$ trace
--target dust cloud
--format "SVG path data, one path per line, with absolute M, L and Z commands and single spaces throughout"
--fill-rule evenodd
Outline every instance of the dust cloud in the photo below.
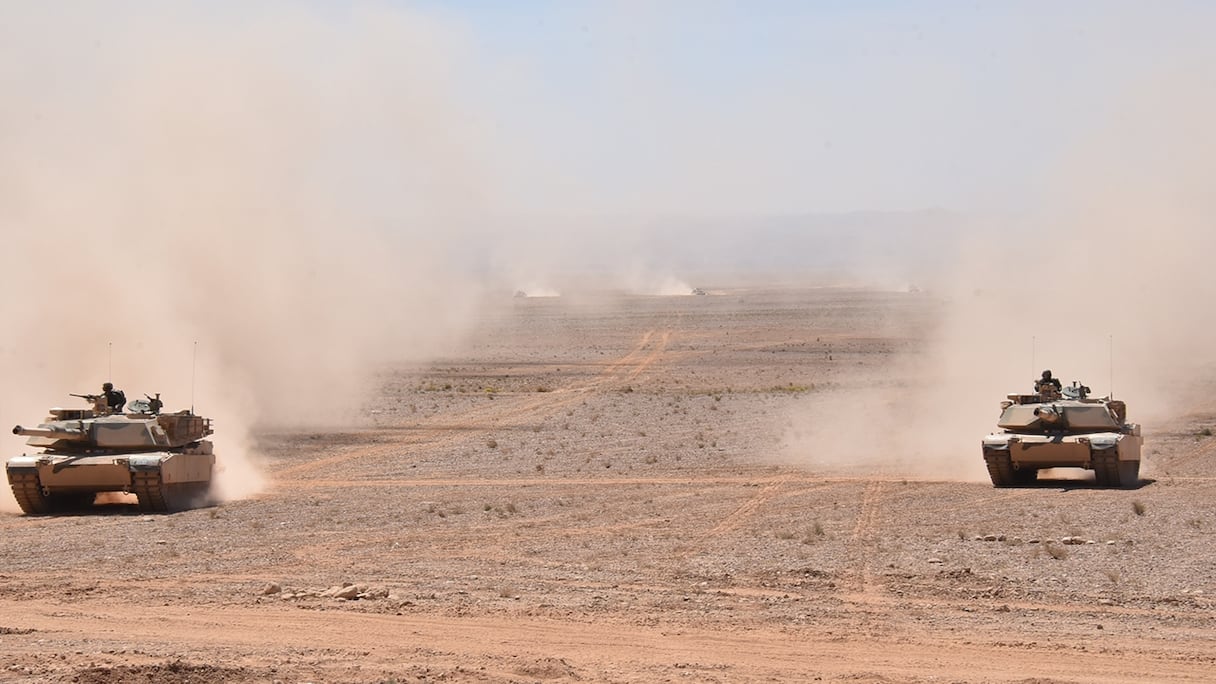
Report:
M 837 165 L 825 161 L 812 176 L 788 143 L 808 135 L 803 116 L 831 103 L 814 97 L 779 108 L 783 98 L 744 102 L 757 118 L 702 105 L 725 99 L 716 91 L 686 102 L 640 58 L 633 69 L 606 58 L 605 100 L 629 110 L 622 120 L 560 115 L 521 63 L 488 72 L 467 29 L 437 13 L 376 2 L 339 7 L 292 3 L 159 3 L 130 1 L 104 5 L 7 5 L 0 25 L 0 223 L 5 246 L 0 252 L 0 427 L 37 421 L 51 405 L 76 405 L 67 392 L 93 392 L 110 378 L 132 398 L 160 391 L 169 411 L 189 407 L 215 419 L 225 497 L 249 496 L 264 486 L 256 458 L 255 427 L 350 424 L 387 363 L 427 360 L 450 350 L 478 320 L 486 292 L 572 295 L 593 283 L 638 292 L 688 294 L 703 269 L 726 274 L 800 271 L 812 257 L 836 270 L 839 250 L 888 249 L 884 259 L 858 271 L 878 280 L 912 249 L 934 263 L 934 295 L 946 303 L 925 349 L 829 401 L 830 417 L 811 409 L 796 418 L 791 455 L 802 462 L 906 463 L 943 476 L 980 476 L 976 444 L 1005 392 L 1023 389 L 1042 366 L 1106 393 L 1108 348 L 1114 347 L 1116 391 L 1145 423 L 1185 407 L 1194 380 L 1211 376 L 1213 313 L 1202 304 L 1216 287 L 1205 262 L 1211 253 L 1213 134 L 1210 77 L 1183 70 L 1138 81 L 1116 113 L 1105 112 L 1049 174 L 1058 193 L 1012 219 L 972 219 L 962 243 L 926 248 L 908 237 L 944 220 L 932 211 L 915 217 L 900 242 L 870 245 L 825 226 L 808 237 L 802 219 L 756 228 L 749 214 L 769 211 L 774 188 L 795 189 L 777 212 L 801 212 L 808 191 L 825 203 L 839 193 Z M 728 210 L 744 216 L 723 226 L 692 224 L 666 233 L 651 219 L 658 214 L 712 218 Z M 871 155 L 845 159 L 863 192 L 880 160 Z M 2 431 L 0 454 L 20 453 L 22 441 Z M 907 272 L 887 272 L 890 282 L 907 282 Z M 614 191 L 598 187 L 632 176 Z M 958 238 L 956 225 L 937 235 Z M 604 146 L 578 145 L 607 136 Z
M 369 5 L 334 18 L 276 3 L 237 17 L 224 5 L 169 8 L 157 3 L 128 3 L 119 8 L 80 4 L 67 13 L 36 5 L 6 9 L 0 28 L 0 77 L 5 105 L 0 111 L 0 220 L 6 245 L 0 256 L 0 372 L 7 389 L 0 397 L 0 425 L 40 422 L 49 406 L 75 406 L 68 392 L 95 393 L 109 379 L 133 398 L 160 391 L 169 411 L 193 407 L 215 420 L 219 494 L 227 498 L 252 495 L 262 487 L 251 430 L 258 424 L 327 426 L 347 422 L 359 411 L 371 375 L 385 362 L 426 359 L 458 337 L 473 319 L 479 284 L 459 263 L 462 237 L 494 193 L 479 169 L 477 154 L 494 154 L 475 120 L 459 103 L 448 77 L 459 65 L 463 35 L 421 14 Z M 6 429 L 0 445 L 9 456 L 24 448 Z
M 1000 400 L 1010 392 L 1029 392 L 1041 369 L 1050 369 L 1064 382 L 1081 381 L 1097 396 L 1112 394 L 1128 403 L 1130 420 L 1142 423 L 1146 435 L 1145 470 L 1152 475 L 1151 444 L 1154 430 L 1170 419 L 1211 405 L 1211 386 L 1216 377 L 1216 353 L 1209 344 L 1216 332 L 1216 310 L 1207 304 L 1216 294 L 1210 259 L 1216 252 L 1216 197 L 1209 186 L 1216 175 L 1216 136 L 1208 123 L 1216 113 L 1210 74 L 1178 68 L 1130 84 L 1116 112 L 1107 113 L 1067 151 L 1058 167 L 1046 171 L 1054 189 L 1036 210 L 1010 218 L 972 218 L 958 263 L 945 278 L 946 287 L 931 294 L 941 299 L 941 315 L 920 351 L 893 359 L 883 374 L 858 379 L 858 386 L 812 399 L 795 414 L 787 439 L 786 459 L 815 469 L 967 480 L 986 480 L 978 442 L 994 426 Z

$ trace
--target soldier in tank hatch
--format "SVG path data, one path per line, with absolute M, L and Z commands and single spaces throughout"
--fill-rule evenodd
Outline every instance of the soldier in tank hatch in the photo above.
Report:
M 1053 377 L 1051 370 L 1044 370 L 1041 375 L 1040 379 L 1035 382 L 1035 392 L 1048 399 L 1053 398 L 1059 398 L 1061 391 L 1061 384 L 1059 380 Z
M 121 413 L 125 405 L 126 401 L 125 395 L 122 390 L 115 389 L 111 382 L 105 382 L 102 387 L 103 393 L 102 395 L 105 401 L 106 406 L 112 413 Z

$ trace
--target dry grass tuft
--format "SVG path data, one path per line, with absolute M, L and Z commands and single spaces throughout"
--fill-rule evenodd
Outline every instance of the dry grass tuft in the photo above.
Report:
M 823 526 L 819 521 L 815 521 L 811 527 L 806 531 L 801 540 L 803 544 L 811 544 L 820 540 L 826 535 Z

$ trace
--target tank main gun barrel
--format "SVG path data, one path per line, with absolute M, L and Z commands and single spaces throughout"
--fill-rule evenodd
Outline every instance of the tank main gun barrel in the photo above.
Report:
M 72 441 L 87 441 L 90 439 L 87 431 L 79 430 L 62 430 L 39 428 L 27 428 L 17 425 L 12 430 L 13 434 L 29 437 L 42 437 L 59 440 Z
M 1061 420 L 1061 416 L 1056 409 L 1045 407 L 1039 407 L 1034 409 L 1033 414 L 1044 423 L 1049 424 L 1056 424 Z

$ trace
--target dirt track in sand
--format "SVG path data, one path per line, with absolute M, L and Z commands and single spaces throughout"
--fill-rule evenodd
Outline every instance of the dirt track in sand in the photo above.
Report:
M 898 473 L 798 471 L 774 460 L 788 416 L 810 398 L 881 377 L 894 350 L 915 346 L 936 305 L 925 297 L 842 290 L 736 293 L 721 297 L 615 298 L 572 306 L 559 299 L 511 301 L 464 353 L 428 367 L 391 370 L 364 426 L 338 434 L 266 433 L 260 444 L 271 486 L 257 498 L 174 515 L 141 516 L 118 504 L 63 518 L 0 517 L 0 681 L 478 681 L 1210 681 L 1214 663 L 1212 513 L 1216 481 L 1206 471 L 1216 446 L 1197 429 L 1216 421 L 1216 406 L 1150 430 L 1154 478 L 1138 491 L 1098 490 L 1084 482 L 1048 481 L 1026 490 L 901 477 Z M 323 594 L 348 581 L 366 590 L 359 600 L 340 600 Z M 1094 543 L 1063 546 L 1066 535 Z

